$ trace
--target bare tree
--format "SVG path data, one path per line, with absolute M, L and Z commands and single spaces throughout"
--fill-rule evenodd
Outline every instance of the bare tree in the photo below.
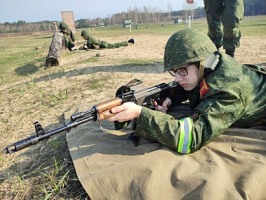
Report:
M 140 7 L 139 12 L 139 18 L 141 23 L 143 23 L 142 15 L 142 11 Z
M 112 25 L 112 17 L 109 13 L 107 16 L 108 21 L 108 25 Z
M 173 9 L 171 2 L 170 1 L 167 5 L 168 19 L 170 24 L 171 14 L 171 13 Z
M 142 12 L 140 11 L 139 10 L 137 7 L 134 7 L 132 16 L 132 20 L 134 20 L 134 23 L 138 24 L 139 20 L 139 12 Z
M 145 6 L 144 5 L 143 10 L 145 17 L 146 24 L 147 23 L 149 23 L 149 10 L 147 6 Z
M 159 9 L 157 14 L 158 24 L 161 22 L 162 11 Z
M 157 7 L 153 7 L 152 10 L 153 19 L 153 23 L 157 23 L 158 21 L 158 12 L 159 8 Z
M 130 6 L 128 9 L 127 7 L 127 17 L 125 18 L 129 19 L 132 19 L 132 12 L 133 12 Z

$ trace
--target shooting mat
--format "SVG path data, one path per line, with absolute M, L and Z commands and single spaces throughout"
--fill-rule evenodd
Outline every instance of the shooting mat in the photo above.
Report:
M 134 200 L 143 199 L 147 200 L 162 199 L 189 199 L 193 200 L 208 199 L 222 200 L 227 199 L 266 199 L 266 132 L 265 127 L 261 130 L 251 128 L 247 129 L 232 128 L 227 131 L 216 140 L 195 153 L 187 155 L 180 155 L 157 143 L 145 139 L 141 139 L 139 145 L 135 146 L 133 142 L 128 140 L 126 131 L 114 131 L 113 123 L 103 121 L 101 126 L 111 130 L 103 133 L 94 122 L 74 129 L 66 135 L 71 156 L 79 179 L 84 188 L 92 200 L 97 199 L 130 199 Z M 74 111 L 70 111 L 65 115 L 67 120 Z M 88 107 L 77 110 L 79 112 L 88 109 Z

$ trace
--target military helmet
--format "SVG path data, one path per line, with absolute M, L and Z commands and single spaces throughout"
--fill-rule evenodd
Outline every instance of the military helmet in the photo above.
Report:
M 62 22 L 61 22 L 59 26 L 59 27 L 61 30 L 68 29 L 68 25 L 66 23 Z
M 82 30 L 81 35 L 82 37 L 86 36 L 85 37 L 89 35 L 88 31 L 86 30 Z
M 173 34 L 169 39 L 167 43 L 165 48 L 164 59 L 164 71 L 166 71 L 185 64 L 201 61 L 205 59 L 215 51 L 217 50 L 216 47 L 207 35 L 201 31 L 196 29 L 183 29 Z

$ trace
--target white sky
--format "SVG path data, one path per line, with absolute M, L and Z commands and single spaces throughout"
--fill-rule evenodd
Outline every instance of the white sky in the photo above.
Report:
M 132 10 L 135 7 L 140 8 L 142 11 L 144 6 L 155 8 L 163 12 L 167 12 L 169 3 L 172 7 L 172 11 L 181 10 L 188 5 L 185 0 L 0 0 L 0 23 L 9 22 L 16 22 L 19 20 L 23 20 L 27 22 L 34 22 L 47 20 L 52 21 L 62 21 L 61 15 L 61 11 L 73 11 L 75 20 L 82 19 L 90 19 L 98 17 L 104 18 L 112 15 L 113 14 L 125 11 L 126 12 L 131 6 Z M 203 0 L 196 0 L 196 6 L 203 7 Z

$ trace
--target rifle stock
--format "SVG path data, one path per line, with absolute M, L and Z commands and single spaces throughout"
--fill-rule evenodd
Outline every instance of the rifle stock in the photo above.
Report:
M 70 117 L 70 122 L 64 126 L 48 132 L 45 132 L 41 125 L 37 122 L 34 123 L 36 135 L 29 137 L 9 145 L 4 149 L 4 153 L 8 154 L 10 153 L 14 153 L 18 151 L 28 147 L 36 144 L 43 140 L 48 139 L 53 135 L 63 132 L 69 132 L 71 129 L 90 122 L 93 121 L 98 121 L 106 119 L 114 115 L 110 110 L 114 107 L 118 106 L 126 102 L 134 102 L 139 105 L 147 107 L 153 109 L 154 107 L 154 101 L 158 102 L 164 99 L 172 94 L 177 85 L 172 83 L 175 82 L 171 82 L 168 84 L 162 83 L 158 85 L 135 92 L 134 90 L 130 90 L 129 92 L 123 93 L 117 97 L 110 100 L 105 101 L 94 106 L 90 109 L 85 111 L 74 114 Z

